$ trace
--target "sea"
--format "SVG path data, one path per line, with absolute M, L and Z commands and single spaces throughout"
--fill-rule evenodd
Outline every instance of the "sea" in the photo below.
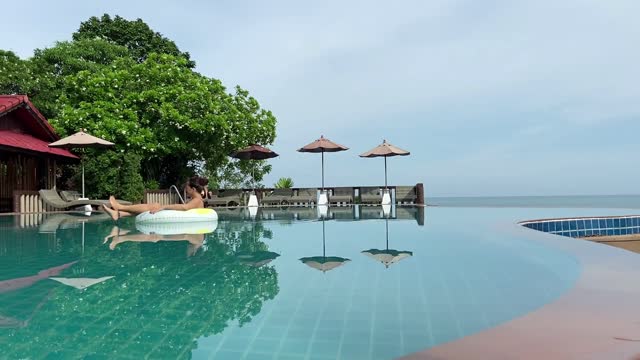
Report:
M 579 196 L 501 196 L 495 197 L 491 196 L 465 197 L 427 197 L 425 200 L 428 206 L 455 207 L 524 207 L 547 208 L 617 208 L 640 209 L 640 195 L 595 195 Z

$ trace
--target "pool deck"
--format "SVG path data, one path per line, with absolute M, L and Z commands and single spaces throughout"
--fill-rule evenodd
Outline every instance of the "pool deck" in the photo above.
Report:
M 582 265 L 582 272 L 574 287 L 555 301 L 535 311 L 487 330 L 407 356 L 403 359 L 614 359 L 640 359 L 640 254 L 593 242 L 541 233 L 534 230 L 511 230 L 532 239 L 555 243 L 575 256 Z

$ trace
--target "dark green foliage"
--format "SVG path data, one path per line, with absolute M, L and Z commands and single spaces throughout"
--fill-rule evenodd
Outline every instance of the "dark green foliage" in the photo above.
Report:
M 144 183 L 141 175 L 140 160 L 140 156 L 133 153 L 127 153 L 105 150 L 93 150 L 86 153 L 84 157 L 85 169 L 85 182 L 87 195 L 91 198 L 106 198 L 110 195 L 113 195 L 124 200 L 138 202 L 142 200 L 144 192 Z M 75 182 L 77 186 L 81 186 L 80 171 L 77 171 L 78 177 Z
M 187 62 L 187 66 L 191 68 L 195 67 L 195 62 L 191 60 L 188 52 L 181 52 L 175 43 L 159 33 L 152 30 L 143 20 L 139 19 L 132 21 L 128 20 L 116 15 L 113 19 L 109 14 L 105 14 L 100 18 L 96 17 L 92 17 L 86 21 L 82 22 L 77 32 L 72 35 L 73 40 L 94 39 L 104 39 L 127 48 L 134 59 L 139 62 L 144 62 L 151 53 L 163 53 L 183 57 Z
M 58 42 L 52 48 L 36 50 L 33 58 L 25 61 L 6 51 L 0 52 L 0 65 L 3 75 L 0 79 L 0 91 L 7 93 L 26 93 L 62 136 L 69 135 L 83 129 L 94 135 L 114 142 L 117 153 L 136 154 L 141 158 L 142 181 L 164 188 L 174 184 L 178 185 L 195 172 L 214 176 L 214 183 L 251 184 L 252 172 L 258 182 L 272 168 L 264 163 L 230 162 L 228 154 L 251 143 L 269 144 L 274 141 L 276 120 L 272 113 L 261 108 L 258 102 L 244 89 L 236 87 L 234 93 L 228 93 L 220 80 L 209 78 L 195 72 L 188 54 L 180 51 L 174 42 L 153 31 L 141 20 L 129 21 L 118 16 L 113 18 L 105 15 L 98 19 L 94 17 L 82 23 L 71 42 Z M 114 156 L 110 155 L 97 156 L 107 150 L 100 150 L 85 168 L 94 174 L 113 173 Z M 112 176 L 99 175 L 87 189 L 101 196 L 109 189 L 114 190 Z M 138 180 L 127 184 L 126 194 L 130 199 L 138 198 Z M 97 159 L 102 159 L 106 163 L 100 164 Z

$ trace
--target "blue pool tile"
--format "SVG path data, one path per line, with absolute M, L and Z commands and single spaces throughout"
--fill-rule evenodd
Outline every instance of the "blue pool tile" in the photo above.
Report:
M 598 228 L 598 223 L 597 219 L 588 219 L 587 222 L 587 228 L 590 229 Z
M 542 225 L 542 230 L 545 232 L 549 232 L 549 222 L 544 222 Z

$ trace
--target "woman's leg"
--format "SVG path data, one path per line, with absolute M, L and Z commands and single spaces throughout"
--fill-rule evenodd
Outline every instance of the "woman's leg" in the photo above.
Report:
M 103 210 L 109 214 L 114 221 L 116 221 L 120 218 L 123 217 L 132 216 L 132 213 L 126 211 L 122 211 L 116 210 L 110 208 L 104 204 L 102 206 Z
M 114 210 L 124 211 L 129 213 L 136 214 L 142 213 L 146 211 L 150 211 L 153 204 L 145 204 L 127 205 L 123 205 L 117 202 L 117 201 L 112 195 L 109 199 L 111 205 Z

